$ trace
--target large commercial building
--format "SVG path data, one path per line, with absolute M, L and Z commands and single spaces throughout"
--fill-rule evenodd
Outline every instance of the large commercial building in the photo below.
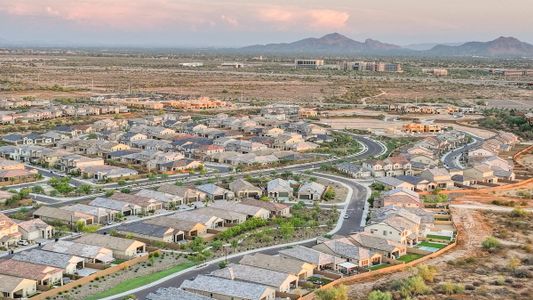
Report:
M 324 60 L 314 59 L 296 59 L 295 62 L 295 67 L 300 68 L 319 68 L 319 67 L 324 65 Z

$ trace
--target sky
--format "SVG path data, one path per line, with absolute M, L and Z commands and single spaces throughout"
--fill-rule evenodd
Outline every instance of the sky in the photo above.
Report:
M 417 43 L 487 41 L 502 36 L 513 36 L 533 44 L 533 0 L 321 0 L 245 0 L 241 1 L 231 0 L 0 0 L 0 42 L 25 42 L 31 44 L 44 44 L 112 46 L 175 47 L 232 47 L 275 42 L 289 42 L 308 37 L 318 37 L 331 32 L 338 32 L 356 40 L 370 38 L 401 45 Z

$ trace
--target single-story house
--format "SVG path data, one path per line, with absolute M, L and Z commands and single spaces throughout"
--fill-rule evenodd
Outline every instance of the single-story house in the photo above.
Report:
M 341 239 L 328 240 L 313 247 L 316 250 L 325 253 L 333 255 L 344 258 L 349 262 L 355 263 L 360 268 L 367 267 L 378 264 L 382 263 L 382 255 L 376 252 L 373 252 L 366 248 L 359 246 L 354 245 L 348 238 L 339 238 Z
M 183 198 L 177 195 L 175 195 L 168 193 L 152 190 L 147 189 L 143 189 L 138 192 L 135 195 L 148 198 L 154 199 L 163 203 L 164 208 L 170 208 L 174 206 L 182 205 L 183 203 Z
M 169 243 L 173 243 L 178 242 L 185 239 L 184 232 L 176 230 L 170 226 L 166 226 L 139 222 L 134 223 L 126 224 L 120 226 L 115 229 L 118 233 L 130 235 L 135 238 L 139 238 L 164 242 Z
M 233 211 L 225 210 L 209 206 L 210 207 L 199 208 L 194 212 L 208 216 L 214 216 L 220 218 L 224 220 L 224 226 L 240 224 L 246 221 L 247 215 Z
M 255 198 L 261 196 L 262 192 L 262 190 L 249 182 L 241 178 L 233 181 L 229 184 L 229 187 L 231 191 L 233 191 L 237 198 Z
M 143 222 L 145 224 L 153 224 L 161 226 L 167 226 L 173 228 L 177 231 L 183 231 L 186 239 L 193 239 L 198 236 L 204 236 L 207 232 L 207 226 L 200 222 L 188 221 L 175 218 L 167 217 L 159 217 L 155 218 L 148 219 Z
M 380 177 L 375 179 L 375 181 L 384 185 L 386 189 L 399 189 L 414 190 L 415 186 L 412 184 L 406 181 L 404 181 L 394 177 L 389 177 L 385 176 L 387 177 Z
M 347 260 L 342 258 L 334 255 L 323 253 L 314 249 L 298 245 L 291 248 L 285 249 L 279 251 L 280 256 L 284 257 L 297 259 L 316 266 L 318 270 L 322 270 L 326 269 L 337 270 L 337 265 L 346 261 Z
M 261 253 L 256 253 L 252 255 L 245 255 L 239 262 L 239 264 L 244 265 L 252 266 L 256 267 L 290 274 L 295 276 L 299 278 L 299 280 L 305 279 L 313 275 L 313 273 L 317 266 L 297 259 L 279 256 L 273 256 Z
M 255 217 L 265 219 L 265 220 L 270 218 L 270 211 L 260 207 L 243 204 L 238 202 L 234 202 L 226 201 L 221 200 L 214 203 L 209 206 L 212 207 L 244 214 L 249 218 Z
M 197 186 L 195 188 L 204 193 L 205 193 L 210 200 L 230 200 L 234 198 L 235 196 L 233 192 L 231 191 L 218 186 L 217 185 L 208 183 L 209 184 L 205 184 Z
M 0 274 L 8 275 L 37 281 L 37 284 L 43 286 L 50 286 L 58 284 L 61 285 L 63 284 L 63 270 L 61 269 L 49 266 L 37 264 L 10 259 L 0 261 Z
M 327 188 L 327 187 L 321 184 L 314 182 L 310 182 L 303 184 L 298 190 L 298 199 L 305 200 L 321 200 L 321 199 Z
M 259 284 L 271 287 L 277 291 L 287 293 L 298 286 L 298 277 L 287 273 L 279 272 L 257 267 L 238 264 L 229 264 L 227 267 L 219 270 L 213 271 L 210 275 L 223 278 Z
M 115 237 L 108 235 L 104 235 L 93 233 L 92 234 L 88 234 L 76 239 L 75 242 L 90 245 L 108 248 L 113 251 L 113 256 L 120 259 L 128 259 L 133 258 L 141 254 L 146 253 L 146 244 L 142 242 L 134 240 Z
M 193 280 L 187 280 L 182 283 L 180 287 L 184 290 L 199 294 L 217 299 L 254 300 L 273 300 L 276 298 L 275 291 L 273 288 L 266 286 L 252 283 L 239 281 L 217 277 L 203 275 L 199 275 Z
M 119 212 L 124 216 L 136 215 L 140 213 L 142 209 L 141 206 L 123 201 L 116 200 L 108 198 L 98 197 L 89 203 L 90 206 L 99 207 Z
M 196 209 L 191 211 L 184 211 L 178 212 L 172 215 L 168 216 L 170 218 L 174 218 L 186 221 L 204 224 L 208 229 L 215 229 L 224 226 L 224 221 L 223 219 L 213 215 L 209 215 L 203 214 L 196 212 Z
M 179 288 L 173 287 L 168 287 L 166 288 L 161 288 L 147 295 L 146 298 L 148 300 L 168 300 L 172 299 L 187 300 L 212 300 L 212 298 L 189 292 Z
M 67 225 L 71 226 L 75 225 L 79 223 L 86 225 L 94 224 L 95 220 L 93 216 L 84 213 L 76 212 L 71 211 L 64 209 L 48 206 L 42 206 L 33 213 L 34 218 L 38 218 L 46 222 L 58 222 Z
M 260 207 L 270 211 L 270 216 L 271 218 L 276 217 L 286 217 L 290 216 L 290 206 L 285 204 L 276 202 L 266 201 L 251 199 L 248 199 L 241 201 L 241 204 L 252 206 Z
M 284 202 L 289 201 L 292 197 L 294 192 L 292 187 L 289 181 L 280 178 L 272 180 L 267 183 L 267 193 L 270 198 L 276 201 Z
M 141 196 L 128 194 L 118 192 L 120 193 L 115 193 L 109 198 L 111 199 L 125 202 L 140 206 L 144 213 L 157 211 L 163 208 L 163 203 L 155 199 Z
M 107 165 L 103 165 L 99 166 L 89 166 L 81 168 L 81 172 L 84 177 L 91 178 L 98 180 L 102 180 L 122 178 L 126 178 L 139 175 L 137 171 L 132 169 Z
M 86 262 L 95 263 L 102 263 L 106 264 L 110 263 L 114 261 L 113 252 L 111 249 L 103 247 L 90 245 L 85 244 L 76 242 L 63 240 L 58 240 L 60 241 L 45 244 L 42 248 L 42 250 L 72 255 L 84 258 Z
M 207 196 L 205 193 L 191 187 L 177 186 L 173 184 L 163 184 L 157 189 L 158 191 L 178 196 L 182 198 L 185 203 L 189 203 L 201 201 L 205 200 Z
M 77 270 L 84 268 L 85 264 L 84 258 L 68 254 L 59 253 L 41 250 L 39 249 L 32 249 L 27 251 L 23 251 L 15 254 L 12 258 L 13 260 L 22 261 L 30 263 L 49 266 L 57 268 L 62 269 L 65 274 L 76 274 Z
M 0 275 L 0 282 L 2 283 L 0 286 L 0 292 L 3 297 L 15 299 L 21 299 L 28 298 L 33 295 L 37 292 L 37 281 L 29 279 L 22 278 L 15 276 L 4 275 Z
M 90 215 L 94 217 L 95 223 L 102 224 L 106 224 L 113 221 L 119 212 L 115 210 L 99 207 L 82 204 L 78 204 L 62 207 L 62 209 L 85 214 Z

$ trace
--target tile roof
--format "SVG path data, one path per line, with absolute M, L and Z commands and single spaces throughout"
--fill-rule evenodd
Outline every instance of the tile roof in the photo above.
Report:
M 314 265 L 306 263 L 302 261 L 296 259 L 288 258 L 277 256 L 273 256 L 260 253 L 256 253 L 256 254 L 244 256 L 239 262 L 239 264 L 243 264 L 276 271 L 281 272 L 288 273 L 294 275 L 298 275 L 307 266 L 312 266 L 314 269 Z
M 109 249 L 122 250 L 126 250 L 132 246 L 138 246 L 135 244 L 139 244 L 139 246 L 144 243 L 135 240 L 122 238 L 118 237 L 114 237 L 109 235 L 105 235 L 94 233 L 90 233 L 92 234 L 87 234 L 80 237 L 73 241 L 80 243 L 95 246 L 104 247 Z
M 0 273 L 2 274 L 24 278 L 38 281 L 45 280 L 50 276 L 54 276 L 56 273 L 60 273 L 64 272 L 61 269 L 53 267 L 26 262 L 10 259 L 6 260 L 0 261 Z
M 236 264 L 229 264 L 226 268 L 218 270 L 212 272 L 211 275 L 228 279 L 243 281 L 248 282 L 256 283 L 276 288 L 277 289 L 281 287 L 285 283 L 289 280 L 290 282 L 295 281 L 299 278 L 289 274 L 260 268 L 251 266 Z
M 89 245 L 77 242 L 60 240 L 52 243 L 48 243 L 42 247 L 43 250 L 74 255 L 80 257 L 92 259 L 96 259 L 105 262 L 110 262 L 114 260 L 111 249 L 102 247 Z
M 219 294 L 231 297 L 254 300 L 258 300 L 263 299 L 265 293 L 273 293 L 274 291 L 272 288 L 262 285 L 226 279 L 212 276 L 199 275 L 193 280 L 188 280 L 182 283 L 180 287 L 187 290 L 187 289 L 203 291 L 215 294 Z
M 170 300 L 174 299 L 185 300 L 211 300 L 212 298 L 207 297 L 189 292 L 185 291 L 185 290 L 174 287 L 169 287 L 165 288 L 161 288 L 154 292 L 153 292 L 146 296 L 146 300 Z
M 67 267 L 72 263 L 82 262 L 84 260 L 83 258 L 68 254 L 52 252 L 38 249 L 30 249 L 32 250 L 23 251 L 16 254 L 12 257 L 13 260 L 22 261 L 37 264 L 50 266 L 63 269 Z
M 333 255 L 327 254 L 313 249 L 298 245 L 292 248 L 286 249 L 279 251 L 280 254 L 304 261 L 305 262 L 320 266 L 324 265 L 333 264 L 344 261 L 344 260 L 340 258 Z

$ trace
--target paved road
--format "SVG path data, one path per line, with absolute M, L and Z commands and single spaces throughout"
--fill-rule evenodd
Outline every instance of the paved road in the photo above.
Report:
M 464 167 L 460 162 L 461 156 L 470 150 L 480 146 L 483 142 L 483 139 L 476 137 L 472 136 L 473 140 L 472 142 L 464 146 L 451 151 L 451 152 L 447 153 L 443 158 L 443 162 L 445 166 L 446 166 L 450 169 L 464 169 Z
M 347 219 L 344 219 L 341 227 L 336 233 L 342 235 L 347 235 L 354 232 L 362 230 L 361 223 L 363 216 L 364 207 L 368 196 L 366 187 L 350 179 L 345 179 L 333 176 L 322 174 L 317 174 L 316 177 L 322 177 L 341 182 L 353 189 L 353 192 L 348 204 L 347 213 L 351 216 Z M 179 287 L 184 280 L 193 279 L 200 274 L 207 274 L 220 268 L 215 263 L 204 267 L 191 270 L 157 285 L 135 293 L 138 299 L 145 299 L 148 294 L 164 287 Z M 262 254 L 274 255 L 278 254 L 280 250 L 287 248 L 285 247 L 281 248 L 265 250 L 257 252 Z M 242 254 L 227 260 L 230 262 L 238 263 L 245 254 Z M 301 245 L 311 247 L 317 243 L 313 241 L 301 244 Z

